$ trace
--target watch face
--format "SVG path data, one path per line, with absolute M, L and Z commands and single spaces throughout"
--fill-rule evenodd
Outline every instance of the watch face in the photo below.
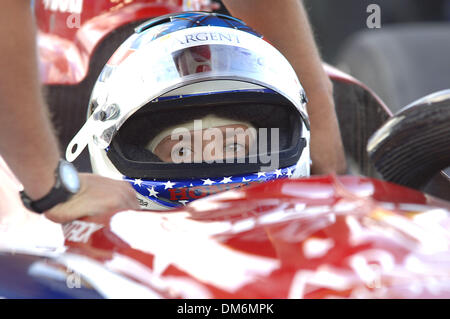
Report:
M 80 187 L 80 182 L 77 171 L 76 170 L 73 165 L 68 162 L 62 161 L 60 167 L 60 176 L 61 180 L 64 185 L 70 192 L 74 193 L 78 192 L 78 191 Z

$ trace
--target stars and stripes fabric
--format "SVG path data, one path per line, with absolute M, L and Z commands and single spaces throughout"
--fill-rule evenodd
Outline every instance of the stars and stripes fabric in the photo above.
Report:
M 264 172 L 259 172 L 252 174 L 199 179 L 169 180 L 154 180 L 136 179 L 125 177 L 123 178 L 132 185 L 137 192 L 149 200 L 169 208 L 184 206 L 190 202 L 216 193 L 257 183 L 265 182 L 276 179 L 291 177 L 295 169 L 295 165 L 289 167 L 277 169 L 272 171 Z

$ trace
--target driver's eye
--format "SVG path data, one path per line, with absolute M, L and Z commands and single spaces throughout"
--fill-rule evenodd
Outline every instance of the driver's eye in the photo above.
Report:
M 174 150 L 173 150 L 172 154 L 176 154 L 180 157 L 188 157 L 192 155 L 192 150 L 188 147 L 180 147 Z

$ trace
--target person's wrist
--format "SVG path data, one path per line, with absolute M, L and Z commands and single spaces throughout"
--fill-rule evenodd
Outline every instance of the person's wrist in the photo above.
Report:
M 19 192 L 23 203 L 30 210 L 38 213 L 42 213 L 51 209 L 58 204 L 68 201 L 71 197 L 79 192 L 81 187 L 80 178 L 76 169 L 72 164 L 62 159 L 60 159 L 54 173 L 54 182 L 50 190 L 43 196 L 37 199 L 32 199 L 26 190 Z
M 56 181 L 55 176 L 55 169 L 57 168 L 59 159 L 57 159 L 46 165 L 41 166 L 41 168 L 35 167 L 33 174 L 28 177 L 23 183 L 24 190 L 27 194 L 32 200 L 37 200 L 43 197 L 50 192 Z

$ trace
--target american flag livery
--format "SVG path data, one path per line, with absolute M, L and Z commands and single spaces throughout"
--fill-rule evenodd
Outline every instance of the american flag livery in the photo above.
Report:
M 138 193 L 152 201 L 167 207 L 176 207 L 185 205 L 190 202 L 200 198 L 220 192 L 249 185 L 255 183 L 260 183 L 272 180 L 291 177 L 295 169 L 295 165 L 289 167 L 277 169 L 277 170 L 265 172 L 259 172 L 252 174 L 201 179 L 181 180 L 149 180 L 135 179 L 124 177 L 124 179 L 130 183 Z

